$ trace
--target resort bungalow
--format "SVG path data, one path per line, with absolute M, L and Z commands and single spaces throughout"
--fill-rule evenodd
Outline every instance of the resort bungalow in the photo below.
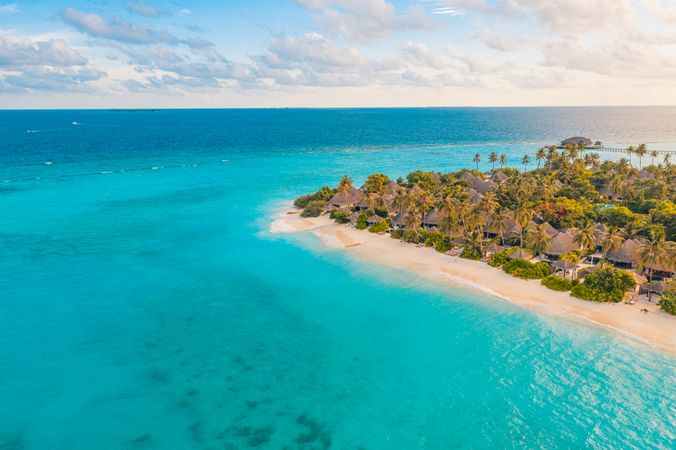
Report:
M 485 194 L 492 189 L 496 188 L 496 183 L 490 180 L 484 180 L 476 176 L 469 172 L 465 172 L 462 177 L 465 181 L 469 182 L 472 188 L 482 195 Z
M 505 247 L 503 247 L 494 243 L 492 243 L 486 247 L 484 251 L 484 255 L 485 257 L 489 257 L 495 254 L 505 250 Z
M 526 250 L 522 249 L 518 249 L 508 255 L 508 259 L 511 260 L 518 259 L 522 259 L 528 261 L 529 261 L 533 259 L 533 255 L 531 253 Z
M 363 198 L 363 192 L 352 187 L 346 191 L 337 193 L 329 199 L 328 204 L 340 209 L 351 208 L 360 202 Z
M 564 254 L 572 251 L 579 250 L 579 246 L 573 242 L 573 233 L 569 230 L 559 232 L 551 239 L 550 248 L 543 252 L 545 258 L 551 261 L 557 260 Z
M 637 239 L 630 239 L 625 241 L 617 251 L 608 252 L 606 259 L 617 267 L 633 269 L 638 262 L 637 253 L 642 243 Z
M 422 221 L 422 227 L 427 228 L 439 227 L 443 219 L 443 215 L 438 208 L 433 208 L 425 215 Z
M 565 279 L 569 273 L 572 280 L 575 275 L 576 270 L 578 265 L 570 261 L 566 260 L 557 260 L 552 263 L 551 267 L 554 273 L 557 274 L 561 273 Z
M 606 185 L 599 190 L 599 194 L 600 194 L 612 200 L 617 201 L 622 200 L 622 198 L 619 192 L 617 192 L 608 185 Z
M 406 228 L 408 224 L 408 213 L 402 212 L 398 212 L 393 218 L 391 222 L 393 227 L 400 228 Z
M 652 265 L 648 264 L 646 267 L 646 271 L 650 276 L 651 280 L 668 280 L 674 278 L 676 275 L 676 268 L 673 266 Z
M 601 148 L 603 144 L 599 141 L 594 142 L 590 139 L 586 137 L 576 136 L 563 140 L 558 148 L 560 149 L 564 148 L 569 145 L 581 146 L 587 148 Z
M 490 180 L 496 183 L 502 183 L 508 180 L 508 176 L 502 171 L 500 170 L 495 171 L 490 178 Z
M 370 226 L 378 224 L 384 220 L 383 218 L 377 215 L 372 215 L 366 219 L 366 222 L 367 226 Z

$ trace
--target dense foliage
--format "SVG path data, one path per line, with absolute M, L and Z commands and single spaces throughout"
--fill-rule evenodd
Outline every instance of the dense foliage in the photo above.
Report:
M 465 246 L 462 251 L 459 255 L 461 258 L 473 260 L 480 260 L 482 256 L 480 252 L 476 247 L 472 246 Z
M 494 267 L 500 267 L 505 264 L 508 260 L 508 256 L 515 251 L 520 249 L 511 248 L 506 250 L 492 254 L 487 260 L 488 264 Z
M 574 282 L 565 278 L 558 276 L 550 275 L 545 277 L 541 279 L 541 284 L 552 290 L 559 291 L 569 291 L 574 286 Z
M 320 216 L 323 211 L 324 206 L 326 205 L 326 201 L 316 200 L 308 202 L 301 213 L 301 217 L 316 217 Z
M 382 220 L 381 222 L 371 225 L 368 230 L 372 233 L 385 233 L 389 228 L 389 224 L 386 220 Z
M 517 258 L 507 262 L 502 267 L 503 271 L 515 277 L 526 279 L 540 279 L 551 274 L 551 270 L 548 264 L 540 262 L 536 263 L 531 263 L 525 260 Z
M 664 311 L 672 315 L 676 315 L 676 291 L 672 291 L 664 294 L 661 298 L 659 304 L 660 308 Z
M 631 274 L 623 270 L 607 267 L 599 270 L 586 276 L 584 282 L 579 284 L 571 289 L 571 295 L 581 299 L 600 302 L 618 302 L 622 301 L 627 290 L 635 287 L 636 283 Z
M 300 209 L 306 208 L 310 202 L 317 201 L 327 202 L 335 192 L 329 186 L 326 186 L 312 194 L 303 195 L 297 198 L 294 202 L 294 206 Z

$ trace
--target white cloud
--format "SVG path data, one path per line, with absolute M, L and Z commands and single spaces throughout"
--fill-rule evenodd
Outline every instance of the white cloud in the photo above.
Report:
M 410 6 L 404 14 L 399 14 L 392 3 L 382 0 L 296 0 L 302 5 L 309 9 L 317 11 L 315 18 L 318 25 L 328 33 L 343 36 L 355 42 L 366 43 L 389 36 L 398 31 L 410 29 L 421 30 L 432 29 L 435 25 L 425 13 L 423 8 L 418 6 Z
M 10 67 L 43 65 L 58 66 L 63 67 L 76 65 L 81 66 L 87 64 L 87 60 L 76 51 L 67 45 L 63 40 L 55 39 L 51 39 L 47 41 L 35 41 L 29 38 L 17 37 L 6 34 L 0 35 L 0 67 Z

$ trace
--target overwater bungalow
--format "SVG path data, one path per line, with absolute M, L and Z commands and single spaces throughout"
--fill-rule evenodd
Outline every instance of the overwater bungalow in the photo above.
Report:
M 551 261 L 557 260 L 563 255 L 572 251 L 579 250 L 579 246 L 573 242 L 573 233 L 569 230 L 558 232 L 551 240 L 549 249 L 543 252 L 545 258 Z
M 558 147 L 560 150 L 570 145 L 579 146 L 583 147 L 587 149 L 599 149 L 603 147 L 602 141 L 592 141 L 592 139 L 586 137 L 576 136 L 574 137 L 568 138 L 562 141 Z
M 636 266 L 638 259 L 637 255 L 638 251 L 641 246 L 641 242 L 637 239 L 629 239 L 624 241 L 621 247 L 617 251 L 608 252 L 606 259 L 617 267 L 632 269 Z

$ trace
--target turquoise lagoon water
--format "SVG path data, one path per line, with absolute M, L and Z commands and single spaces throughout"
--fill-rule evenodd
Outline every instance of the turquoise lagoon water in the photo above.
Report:
M 267 230 L 272 217 L 284 202 L 350 172 L 359 181 L 376 169 L 396 177 L 419 167 L 447 171 L 469 166 L 473 153 L 506 152 L 516 162 L 522 153 L 577 133 L 612 142 L 647 143 L 668 148 L 676 141 L 676 108 L 568 109 L 105 111 L 0 112 L 0 437 L 0 449 L 243 449 L 650 448 L 673 448 L 676 413 L 674 358 L 593 326 L 544 317 L 499 300 L 464 291 L 433 287 L 408 274 L 368 265 L 321 246 L 311 235 L 273 236 Z

